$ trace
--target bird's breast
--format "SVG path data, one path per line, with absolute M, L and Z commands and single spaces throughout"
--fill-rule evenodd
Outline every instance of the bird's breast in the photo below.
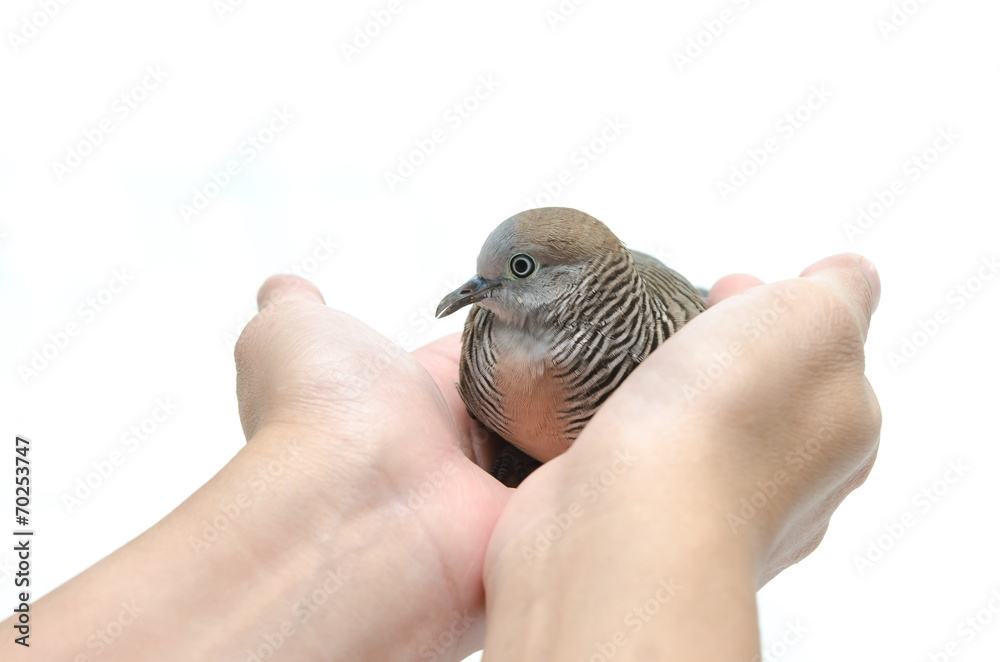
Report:
M 498 390 L 504 397 L 503 410 L 508 420 L 508 440 L 530 455 L 542 461 L 546 461 L 564 452 L 571 443 L 557 414 L 565 406 L 565 388 L 556 374 L 552 360 L 552 339 L 545 334 L 533 334 L 519 328 L 496 324 L 493 329 L 495 365 L 494 379 Z

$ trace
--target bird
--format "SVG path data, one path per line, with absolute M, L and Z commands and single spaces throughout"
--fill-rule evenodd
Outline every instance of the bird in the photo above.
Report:
M 442 299 L 435 313 L 438 319 L 471 305 L 463 330 L 457 388 L 470 416 L 506 441 L 490 472 L 508 487 L 516 487 L 537 467 L 567 450 L 607 398 L 648 355 L 706 307 L 705 292 L 654 257 L 628 248 L 603 222 L 575 208 L 549 207 L 525 210 L 503 221 L 487 238 L 478 256 L 475 276 Z

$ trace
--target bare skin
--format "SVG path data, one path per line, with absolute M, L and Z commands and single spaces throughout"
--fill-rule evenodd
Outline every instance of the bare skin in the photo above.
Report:
M 754 590 L 817 545 L 837 504 L 867 476 L 878 443 L 878 406 L 863 375 L 863 340 L 875 300 L 855 256 L 838 256 L 807 270 L 806 277 L 763 287 L 752 277 L 728 277 L 714 287 L 710 309 L 649 358 L 607 403 L 571 449 L 536 472 L 516 491 L 502 487 L 483 470 L 495 450 L 469 419 L 455 389 L 460 340 L 452 335 L 408 355 L 352 317 L 325 306 L 315 286 L 291 276 L 271 277 L 260 290 L 261 313 L 248 326 L 237 345 L 238 397 L 247 446 L 210 481 L 153 528 L 32 605 L 31 649 L 13 644 L 13 618 L 0 625 L 2 659 L 131 660 L 320 660 L 459 660 L 487 642 L 487 659 L 577 659 L 621 628 L 628 640 L 616 659 L 644 659 L 669 649 L 678 659 L 749 659 L 757 647 Z M 547 517 L 581 499 L 580 484 L 611 468 L 617 480 L 542 552 L 529 560 L 523 552 Z M 688 402 L 683 388 L 735 339 L 747 345 L 731 366 Z M 741 525 L 726 519 L 740 500 L 781 469 L 788 473 L 773 497 Z M 651 597 L 665 599 L 654 626 L 633 632 L 622 624 L 622 614 Z M 790 303 L 754 342 L 739 327 L 773 308 L 779 293 Z M 793 470 L 786 457 L 819 430 L 823 436 L 811 459 Z M 614 456 L 624 450 L 637 459 L 628 467 Z M 672 579 L 673 593 L 656 583 Z
M 612 396 L 567 453 L 537 470 L 521 485 L 507 505 L 492 537 L 485 567 L 488 621 L 485 660 L 588 660 L 593 659 L 637 660 L 660 659 L 666 651 L 676 660 L 751 660 L 759 651 L 754 592 L 781 571 L 811 553 L 821 541 L 836 506 L 865 480 L 875 459 L 882 416 L 864 372 L 864 342 L 880 291 L 874 268 L 852 256 L 836 256 L 807 269 L 801 278 L 766 286 L 746 275 L 724 279 L 712 291 L 713 309 L 696 318 L 638 368 Z M 742 509 L 742 498 L 758 506 L 754 513 Z

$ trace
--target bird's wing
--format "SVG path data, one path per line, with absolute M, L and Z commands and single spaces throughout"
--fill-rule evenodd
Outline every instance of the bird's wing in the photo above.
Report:
M 491 337 L 492 329 L 492 313 L 477 305 L 472 305 L 463 331 L 462 352 L 459 367 L 459 378 L 458 389 L 470 415 L 506 438 L 509 433 L 510 420 L 503 411 L 500 402 L 499 392 L 495 383 L 495 359 Z
M 635 263 L 636 269 L 646 284 L 650 293 L 661 301 L 670 317 L 679 324 L 683 324 L 706 309 L 706 297 L 684 277 L 655 258 L 639 251 L 631 250 Z

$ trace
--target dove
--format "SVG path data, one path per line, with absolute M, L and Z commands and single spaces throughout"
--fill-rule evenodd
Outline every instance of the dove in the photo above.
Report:
M 706 307 L 704 295 L 686 279 L 649 255 L 627 248 L 605 224 L 581 210 L 551 207 L 524 211 L 505 220 L 487 238 L 478 257 L 476 276 L 442 299 L 435 314 L 440 318 L 472 305 L 463 330 L 458 389 L 469 415 L 510 443 L 499 454 L 491 473 L 508 486 L 515 486 L 537 467 L 567 450 L 607 398 L 648 355 Z

